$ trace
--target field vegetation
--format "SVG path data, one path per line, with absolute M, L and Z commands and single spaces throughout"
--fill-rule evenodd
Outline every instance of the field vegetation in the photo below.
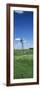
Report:
M 33 78 L 33 48 L 28 48 L 30 49 L 23 49 L 25 50 L 19 49 L 14 49 L 14 79 L 18 79 L 27 78 Z

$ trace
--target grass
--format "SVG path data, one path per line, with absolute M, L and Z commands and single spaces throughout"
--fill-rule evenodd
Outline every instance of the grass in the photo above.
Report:
M 14 79 L 18 79 L 27 78 L 33 78 L 33 48 L 32 50 L 30 49 L 25 49 L 23 53 L 23 50 L 14 50 Z

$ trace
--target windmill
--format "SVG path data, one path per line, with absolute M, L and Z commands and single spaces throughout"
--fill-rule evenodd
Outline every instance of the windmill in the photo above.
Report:
M 21 41 L 20 42 L 21 44 L 21 48 L 24 54 L 24 46 L 23 39 L 21 38 L 17 38 L 15 40 Z
M 23 50 L 24 47 L 23 46 L 23 39 L 20 39 L 20 42 Z

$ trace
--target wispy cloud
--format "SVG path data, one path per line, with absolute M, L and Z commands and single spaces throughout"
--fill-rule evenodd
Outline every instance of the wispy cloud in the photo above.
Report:
M 15 38 L 15 40 L 20 40 L 20 38 Z
M 16 10 L 15 13 L 22 14 L 25 12 L 21 10 Z

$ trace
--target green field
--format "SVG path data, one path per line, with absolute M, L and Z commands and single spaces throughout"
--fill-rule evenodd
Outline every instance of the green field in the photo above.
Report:
M 33 78 L 33 49 L 26 49 L 22 50 L 14 49 L 14 79 L 18 79 L 27 78 Z

